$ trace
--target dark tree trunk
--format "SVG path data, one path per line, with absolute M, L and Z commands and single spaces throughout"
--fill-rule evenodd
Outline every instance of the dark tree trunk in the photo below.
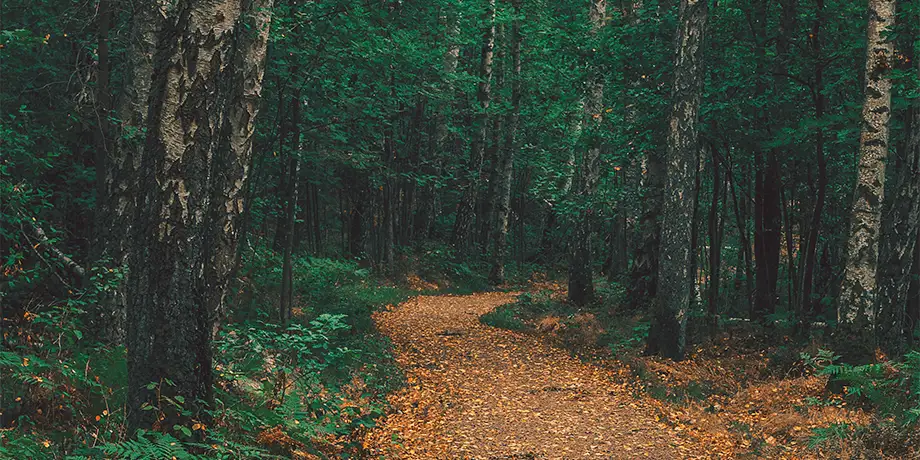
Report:
M 917 342 L 915 338 L 918 326 L 920 326 L 920 233 L 915 243 L 912 269 L 911 272 L 911 283 L 908 291 L 907 324 L 906 330 L 910 347 L 916 346 Z
M 286 223 L 286 216 L 285 212 L 286 200 L 290 196 L 295 184 L 291 183 L 289 169 L 290 163 L 289 159 L 293 154 L 286 149 L 287 143 L 289 139 L 290 123 L 288 119 L 288 113 L 282 108 L 285 104 L 279 100 L 279 117 L 278 154 L 280 157 L 280 172 L 278 178 L 278 182 L 276 195 L 280 197 L 279 204 L 282 208 L 276 220 L 274 237 L 272 241 L 272 250 L 276 253 L 282 253 L 287 238 L 286 233 L 288 229 Z M 293 97 L 288 107 L 295 107 L 297 103 Z
M 478 218 L 480 222 L 478 243 L 483 254 L 488 256 L 488 251 L 493 248 L 494 242 L 491 240 L 496 229 L 495 222 L 496 202 L 501 199 L 499 195 L 501 187 L 499 175 L 503 174 L 503 164 L 506 153 L 502 140 L 505 117 L 501 114 L 497 114 L 491 118 L 491 144 L 488 150 L 488 178 L 485 185 L 487 193 L 480 197 L 480 202 Z M 504 25 L 497 25 L 495 46 L 498 50 L 495 61 L 494 69 L 493 104 L 501 107 L 502 102 L 499 98 L 503 89 L 505 77 L 504 72 L 505 51 L 502 45 L 505 38 Z
M 702 45 L 704 40 L 708 10 L 708 0 L 681 0 L 680 5 L 676 45 L 677 51 L 667 146 L 667 168 L 661 230 L 661 258 L 659 266 L 659 285 L 654 317 L 649 334 L 647 352 L 676 360 L 684 358 L 686 343 L 686 327 L 693 286 L 691 251 L 693 246 L 691 239 L 695 198 L 694 178 L 698 168 L 698 120 L 703 81 Z
M 609 263 L 607 267 L 607 274 L 609 282 L 614 282 L 620 280 L 627 273 L 628 267 L 628 255 L 627 218 L 628 208 L 625 197 L 621 197 L 615 214 L 611 221 L 610 244 L 610 252 Z M 626 172 L 619 168 L 614 170 L 614 180 L 616 185 L 621 189 L 626 188 Z
M 296 155 L 291 155 L 288 164 L 290 188 L 290 193 L 287 198 L 285 207 L 284 224 L 287 228 L 284 234 L 285 238 L 282 254 L 282 273 L 279 311 L 280 323 L 284 326 L 289 325 L 292 314 L 293 296 L 293 272 L 292 259 L 295 242 L 295 231 L 299 185 L 299 161 Z M 295 139 L 295 144 L 299 142 Z
M 632 268 L 630 273 L 627 294 L 627 308 L 634 311 L 647 306 L 657 296 L 659 257 L 660 259 L 660 224 L 659 217 L 662 209 L 665 168 L 664 162 L 659 152 L 651 152 L 646 159 L 646 172 L 644 180 L 644 193 L 642 197 L 642 212 L 638 228 L 639 242 L 635 252 Z
M 479 81 L 477 96 L 479 107 L 474 120 L 475 133 L 471 147 L 470 159 L 465 172 L 468 176 L 463 185 L 464 193 L 457 210 L 452 239 L 453 246 L 463 251 L 469 249 L 472 227 L 475 220 L 475 212 L 482 180 L 482 174 L 488 131 L 488 111 L 491 101 L 492 68 L 495 37 L 495 0 L 489 0 L 484 22 L 486 23 L 480 58 Z
M 301 95 L 299 90 L 291 100 L 290 122 L 292 127 L 291 134 L 291 150 L 288 156 L 288 187 L 285 198 L 284 220 L 281 224 L 285 227 L 282 254 L 282 266 L 281 289 L 279 303 L 279 313 L 280 323 L 284 326 L 289 325 L 292 316 L 293 300 L 293 255 L 296 239 L 296 219 L 301 185 L 299 156 L 301 144 L 300 119 Z
M 755 166 L 754 219 L 754 245 L 755 279 L 756 283 L 753 318 L 759 320 L 775 311 L 777 295 L 776 291 L 782 236 L 782 219 L 780 193 L 779 187 L 781 178 L 776 152 L 758 146 L 754 153 Z M 770 42 L 767 33 L 767 0 L 757 0 L 753 5 L 753 12 L 749 18 L 755 39 L 756 71 L 758 76 L 767 73 L 766 48 Z M 762 127 L 769 127 L 769 113 L 764 108 L 757 108 L 754 118 L 757 124 Z M 767 90 L 766 80 L 758 77 L 755 90 L 757 97 L 763 97 Z
M 136 213 L 128 288 L 128 385 L 127 412 L 129 433 L 139 428 L 168 427 L 198 419 L 207 423 L 213 400 L 211 347 L 212 327 L 222 308 L 225 291 L 236 262 L 239 216 L 243 210 L 242 195 L 250 162 L 253 132 L 264 67 L 271 0 L 256 0 L 240 3 L 184 0 L 172 7 L 160 33 L 153 74 L 146 144 L 142 166 L 141 196 Z M 180 409 L 166 402 L 163 397 L 182 402 Z
M 911 287 L 915 247 L 920 223 L 920 105 L 915 104 L 907 113 L 907 124 L 908 140 L 890 164 L 894 169 L 891 180 L 885 185 L 886 198 L 882 215 L 879 256 L 876 337 L 881 348 L 891 355 L 900 355 L 905 351 L 908 335 L 912 332 L 909 328 L 908 313 L 908 294 Z
M 707 321 L 712 332 L 717 331 L 719 316 L 719 297 L 721 277 L 721 265 L 722 237 L 721 232 L 722 226 L 719 212 L 722 181 L 720 162 L 716 150 L 712 148 L 712 179 L 713 187 L 708 219 L 709 246 L 709 275 Z
M 815 133 L 815 147 L 818 173 L 813 210 L 807 233 L 807 237 L 803 251 L 803 261 L 801 292 L 801 306 L 798 312 L 798 320 L 807 325 L 817 312 L 816 301 L 813 297 L 818 238 L 821 231 L 821 224 L 825 205 L 828 182 L 827 167 L 824 149 L 824 129 L 818 126 Z M 821 61 L 822 52 L 821 29 L 823 22 L 824 0 L 816 0 L 816 14 L 812 29 L 811 45 L 815 58 L 815 76 L 813 92 L 813 96 L 816 119 L 820 122 L 824 116 L 826 104 L 823 81 L 823 71 L 824 65 Z
M 578 148 L 582 154 L 581 161 L 576 161 L 576 170 L 573 183 L 574 199 L 578 208 L 575 214 L 573 224 L 573 233 L 570 243 L 568 278 L 568 300 L 577 305 L 584 305 L 594 301 L 592 237 L 593 201 L 599 175 L 600 149 L 600 136 L 598 132 L 603 115 L 604 80 L 599 68 L 589 62 L 584 102 L 583 128 Z M 592 41 L 606 20 L 606 0 L 591 0 L 590 4 L 589 17 Z

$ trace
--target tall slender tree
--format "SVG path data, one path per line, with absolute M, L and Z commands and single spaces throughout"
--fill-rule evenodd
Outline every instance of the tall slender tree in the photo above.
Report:
M 698 167 L 698 124 L 700 100 L 703 84 L 703 68 L 702 55 L 708 12 L 708 0 L 681 0 L 679 9 L 674 82 L 672 88 L 672 108 L 668 126 L 666 163 L 667 167 L 661 231 L 661 258 L 659 268 L 659 284 L 653 321 L 648 338 L 648 352 L 677 360 L 684 358 L 686 342 L 686 324 L 693 286 L 691 249 L 693 245 L 691 238 L 695 200 L 695 178 Z
M 499 285 L 503 283 L 505 278 L 504 267 L 507 250 L 507 241 L 509 225 L 509 217 L 511 209 L 511 189 L 515 155 L 518 148 L 518 132 L 520 121 L 521 99 L 521 49 L 523 37 L 521 30 L 521 0 L 511 0 L 514 18 L 511 29 L 511 59 L 512 63 L 511 90 L 511 112 L 508 116 L 508 130 L 506 134 L 505 143 L 498 153 L 495 169 L 497 173 L 495 187 L 496 193 L 495 208 L 493 212 L 492 234 L 493 242 L 491 269 L 489 279 L 493 285 Z
M 574 196 L 578 209 L 573 217 L 573 233 L 570 244 L 568 279 L 568 299 L 577 305 L 583 305 L 594 301 L 592 236 L 591 225 L 593 211 L 591 207 L 599 176 L 600 146 L 598 130 L 603 117 L 604 78 L 594 59 L 599 45 L 592 39 L 590 49 L 591 62 L 587 65 L 587 77 L 583 107 L 584 126 L 581 133 L 582 138 L 578 146 L 581 158 L 576 160 L 576 170 L 574 176 Z M 591 28 L 591 34 L 594 38 L 606 22 L 606 0 L 590 0 L 588 17 Z
M 859 159 L 853 203 L 850 213 L 850 226 L 845 267 L 838 304 L 838 317 L 837 340 L 854 360 L 866 358 L 875 346 L 874 329 L 876 322 L 875 306 L 877 290 L 878 254 L 880 238 L 882 205 L 884 193 L 885 165 L 888 157 L 889 137 L 889 122 L 891 114 L 891 82 L 889 75 L 894 58 L 894 45 L 886 36 L 895 24 L 896 0 L 869 0 L 868 33 L 865 72 L 865 99 L 862 111 L 862 127 L 859 145 Z
M 455 247 L 466 249 L 470 243 L 472 226 L 475 219 L 476 205 L 478 201 L 480 187 L 488 133 L 489 116 L 488 112 L 491 102 L 493 63 L 496 30 L 495 21 L 495 0 L 488 0 L 484 17 L 484 31 L 480 55 L 479 78 L 477 93 L 478 106 L 473 124 L 475 129 L 468 166 L 465 172 L 467 177 L 463 185 L 463 197 L 458 205 L 452 240 Z

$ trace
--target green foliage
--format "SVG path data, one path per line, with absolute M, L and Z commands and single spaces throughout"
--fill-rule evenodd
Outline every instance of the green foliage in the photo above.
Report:
M 480 317 L 480 321 L 488 326 L 512 330 L 524 330 L 529 327 L 517 316 L 518 312 L 514 305 L 502 305 L 485 314 Z
M 648 336 L 650 326 L 650 322 L 646 321 L 642 321 L 626 329 L 615 329 L 608 334 L 607 340 L 607 345 L 611 351 L 613 356 L 616 357 L 622 353 L 634 350 L 643 346 Z
M 152 432 L 139 431 L 135 439 L 129 439 L 119 443 L 112 443 L 101 446 L 100 450 L 105 454 L 119 459 L 130 460 L 159 459 L 196 460 L 204 457 L 191 454 L 186 450 L 185 445 L 168 434 Z
M 911 351 L 899 361 L 889 361 L 859 365 L 838 362 L 839 357 L 826 350 L 821 350 L 816 357 L 803 354 L 806 363 L 817 369 L 821 375 L 826 375 L 833 381 L 845 386 L 846 397 L 855 403 L 867 403 L 876 408 L 881 416 L 892 416 L 902 424 L 913 426 L 920 420 L 920 351 Z
M 809 441 L 809 447 L 813 449 L 819 447 L 823 444 L 830 442 L 840 441 L 849 437 L 853 432 L 853 425 L 846 423 L 834 423 L 827 427 L 823 428 L 815 428 L 813 431 L 813 435 Z

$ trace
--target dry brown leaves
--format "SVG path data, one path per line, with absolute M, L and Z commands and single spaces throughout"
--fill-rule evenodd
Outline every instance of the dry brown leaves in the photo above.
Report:
M 717 393 L 700 400 L 692 400 L 683 404 L 659 402 L 658 406 L 661 414 L 672 426 L 709 445 L 711 450 L 729 458 L 745 455 L 766 458 L 804 459 L 815 458 L 834 458 L 835 453 L 809 449 L 808 444 L 814 429 L 841 423 L 864 425 L 870 423 L 872 417 L 864 411 L 848 407 L 839 397 L 827 398 L 826 378 L 807 374 L 798 376 L 764 377 L 768 361 L 763 351 L 746 353 L 731 350 L 732 344 L 721 343 L 698 349 L 684 361 L 678 363 L 658 358 L 641 358 L 636 361 L 649 370 L 655 372 L 661 383 L 668 386 L 685 386 L 693 382 L 707 382 Z
M 631 385 L 623 384 L 626 368 L 609 369 L 585 363 L 536 336 L 487 327 L 479 322 L 479 316 L 515 298 L 511 293 L 491 293 L 466 296 L 418 297 L 374 317 L 380 329 L 394 341 L 397 361 L 407 371 L 408 387 L 389 398 L 395 410 L 365 437 L 364 445 L 372 454 L 387 458 L 427 459 L 431 458 L 719 458 L 722 450 L 683 434 L 683 424 L 666 422 L 657 415 L 660 402 L 637 396 Z

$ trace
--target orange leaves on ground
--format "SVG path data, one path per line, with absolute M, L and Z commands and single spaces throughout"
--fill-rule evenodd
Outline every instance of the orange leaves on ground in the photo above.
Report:
M 704 447 L 655 417 L 655 407 L 645 400 L 635 398 L 631 388 L 620 382 L 622 369 L 610 369 L 588 364 L 536 336 L 491 328 L 480 323 L 479 316 L 515 298 L 506 292 L 466 296 L 419 297 L 375 316 L 378 327 L 394 341 L 397 362 L 407 370 L 408 387 L 389 398 L 395 409 L 377 428 L 365 435 L 364 445 L 372 454 L 386 458 L 424 459 L 429 458 L 709 458 Z

